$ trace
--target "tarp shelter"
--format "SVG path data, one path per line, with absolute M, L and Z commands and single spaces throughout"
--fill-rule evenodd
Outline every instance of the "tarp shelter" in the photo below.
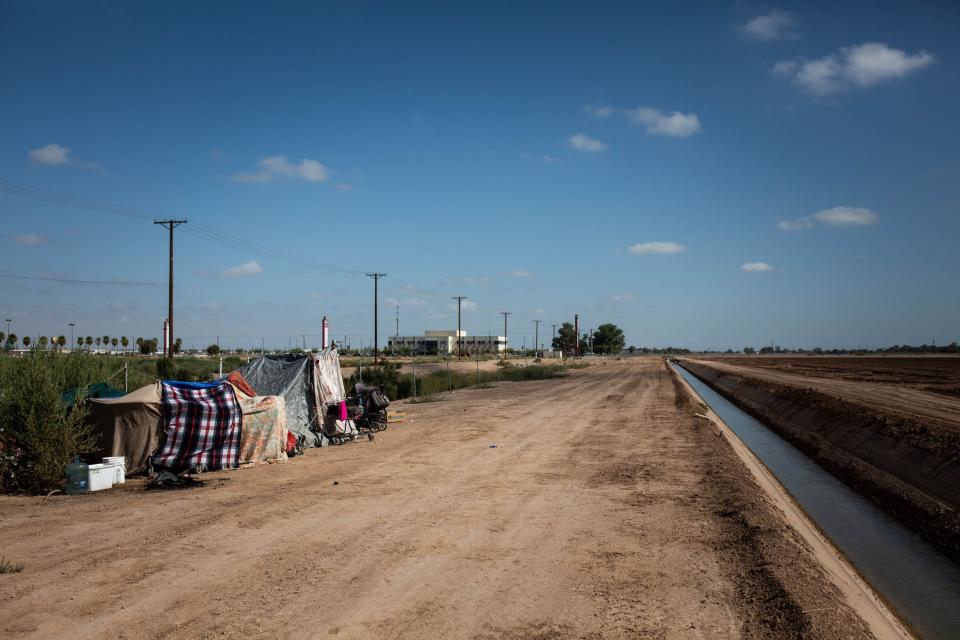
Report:
M 286 460 L 287 428 L 285 402 L 282 396 L 266 396 L 248 397 L 237 393 L 242 413 L 242 427 L 240 443 L 239 463 L 242 464 L 273 460 Z
M 315 354 L 300 354 L 267 355 L 252 359 L 238 370 L 259 395 L 282 395 L 286 403 L 287 428 L 297 436 L 303 436 L 307 447 L 325 446 L 330 440 L 354 437 L 358 433 L 351 420 L 341 421 L 329 416 L 327 407 L 345 401 L 345 395 L 337 351 L 328 349 Z
M 149 459 L 156 449 L 163 425 L 160 390 L 159 384 L 152 384 L 141 388 L 121 397 L 115 398 L 91 399 L 89 403 L 89 418 L 100 446 L 99 457 L 124 456 L 127 473 L 139 473 L 147 469 Z
M 164 432 L 160 447 L 152 458 L 154 469 L 164 469 L 177 473 L 187 470 L 211 471 L 234 468 L 238 466 L 242 421 L 242 412 L 233 386 L 227 382 L 201 383 L 163 381 L 161 395 L 163 411 Z
M 122 397 L 126 393 L 122 390 L 106 382 L 91 383 L 88 387 L 78 387 L 69 389 L 61 394 L 61 401 L 69 407 L 73 406 L 76 402 L 77 398 L 82 395 L 87 399 L 101 399 Z

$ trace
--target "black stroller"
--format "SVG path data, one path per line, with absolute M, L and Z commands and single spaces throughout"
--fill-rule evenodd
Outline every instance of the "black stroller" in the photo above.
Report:
M 387 427 L 387 408 L 391 402 L 383 392 L 383 386 L 377 387 L 358 383 L 354 387 L 353 392 L 347 399 L 348 417 L 353 420 L 359 432 L 367 432 L 384 431 Z

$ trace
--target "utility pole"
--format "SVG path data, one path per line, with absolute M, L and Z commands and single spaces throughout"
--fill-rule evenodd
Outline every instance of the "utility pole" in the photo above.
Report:
M 534 352 L 534 359 L 538 358 L 538 336 L 539 324 L 543 321 L 539 320 L 532 320 L 535 324 L 535 329 Z
M 508 316 L 512 314 L 512 312 L 499 312 L 504 318 L 504 334 L 505 342 L 504 359 L 506 360 L 508 353 Z
M 461 301 L 468 298 L 465 296 L 454 296 L 451 298 L 457 301 L 458 318 L 457 333 L 457 350 L 458 360 L 462 359 L 462 349 L 461 326 Z
M 395 339 L 399 339 L 399 305 L 395 305 L 395 318 L 396 324 L 395 335 Z
M 168 319 L 167 354 L 172 360 L 173 356 L 174 335 L 173 304 L 174 280 L 174 230 L 177 226 L 187 223 L 187 220 L 167 219 L 169 220 L 155 220 L 154 223 L 163 226 L 169 230 L 169 267 L 168 290 Z
M 556 324 L 552 324 L 553 333 L 551 345 L 551 351 L 553 351 L 556 339 L 556 329 L 558 325 Z
M 373 272 L 365 274 L 374 279 L 374 363 L 377 364 L 379 355 L 378 346 L 378 282 L 381 277 L 384 277 L 388 274 L 384 273 Z
M 74 331 L 75 323 L 67 323 L 70 328 L 70 350 L 72 354 L 74 347 Z

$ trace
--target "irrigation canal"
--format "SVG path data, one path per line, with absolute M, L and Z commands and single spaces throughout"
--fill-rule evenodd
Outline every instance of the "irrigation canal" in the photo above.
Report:
M 898 615 L 921 639 L 960 639 L 960 567 L 870 502 L 820 467 L 806 455 L 681 367 L 672 365 L 716 413 L 768 468 L 822 530 Z

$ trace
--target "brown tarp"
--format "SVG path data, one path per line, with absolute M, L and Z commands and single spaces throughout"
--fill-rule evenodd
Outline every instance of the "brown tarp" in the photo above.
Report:
M 145 386 L 119 398 L 101 399 L 90 399 L 90 421 L 98 439 L 100 456 L 124 456 L 127 474 L 145 472 L 150 457 L 156 449 L 162 430 L 162 414 L 159 384 Z

